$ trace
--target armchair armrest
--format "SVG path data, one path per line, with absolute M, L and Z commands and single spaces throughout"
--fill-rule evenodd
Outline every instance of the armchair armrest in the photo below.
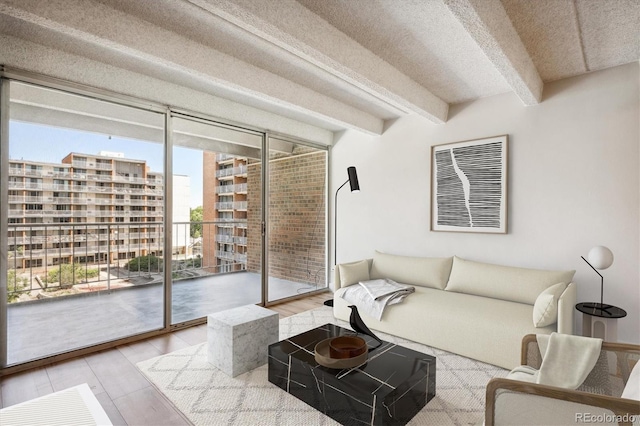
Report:
M 586 416 L 609 416 L 614 424 L 631 425 L 635 415 L 640 417 L 640 402 L 632 400 L 571 390 L 549 386 L 506 379 L 493 379 L 487 385 L 486 396 L 485 425 L 491 426 L 499 423 L 504 414 L 496 412 L 496 406 L 499 410 L 503 408 L 498 402 L 499 398 L 508 396 L 512 398 L 504 405 L 512 410 L 518 410 L 518 406 L 523 407 L 529 413 L 544 415 L 551 415 L 559 424 L 588 422 Z M 543 419 L 530 419 L 532 424 L 550 422 L 550 416 Z M 521 417 L 518 422 L 522 421 Z
M 523 337 L 521 349 L 521 364 L 533 367 L 534 368 L 539 368 L 542 360 L 537 342 L 536 334 L 528 334 Z M 640 345 L 634 344 L 611 342 L 603 342 L 602 344 L 601 351 L 612 352 L 619 358 L 625 356 L 635 361 L 640 360 Z M 622 365 L 617 366 L 622 370 L 623 377 L 627 371 L 626 377 L 624 377 L 625 382 L 628 377 L 628 371 L 630 371 L 630 365 Z

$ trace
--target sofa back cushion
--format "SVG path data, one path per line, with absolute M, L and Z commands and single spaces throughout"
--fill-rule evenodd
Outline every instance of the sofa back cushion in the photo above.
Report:
M 520 268 L 468 261 L 454 256 L 450 277 L 446 287 L 447 291 L 457 292 L 534 305 L 538 295 L 551 286 L 558 283 L 570 283 L 576 271 L 556 271 Z
M 453 258 L 433 258 L 415 257 L 387 254 L 376 251 L 374 256 L 370 274 L 372 279 L 389 278 L 399 283 L 440 289 L 444 289 L 448 280 Z

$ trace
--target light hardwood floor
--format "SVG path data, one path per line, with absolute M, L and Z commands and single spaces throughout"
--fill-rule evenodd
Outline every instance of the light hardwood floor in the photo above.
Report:
M 5 407 L 86 382 L 92 390 L 114 425 L 189 425 L 190 423 L 139 371 L 135 365 L 138 362 L 206 341 L 207 332 L 205 324 L 176 332 L 47 366 L 7 376 L 0 378 L 0 407 Z M 322 306 L 324 301 L 331 298 L 331 293 L 325 293 L 269 307 L 280 314 L 281 318 Z

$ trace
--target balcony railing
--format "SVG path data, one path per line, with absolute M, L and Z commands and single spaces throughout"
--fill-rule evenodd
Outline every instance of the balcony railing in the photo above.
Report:
M 8 295 L 11 302 L 21 294 L 33 292 L 49 292 L 72 287 L 82 291 L 131 285 L 141 280 L 145 283 L 163 281 L 163 265 L 164 234 L 161 222 L 155 223 L 14 224 L 9 224 L 7 241 L 8 255 Z M 246 270 L 247 254 L 219 252 L 215 250 L 219 243 L 233 244 L 246 243 L 246 237 L 217 234 L 216 229 L 221 221 L 179 222 L 173 224 L 173 255 L 170 262 L 174 280 L 228 271 L 229 265 L 239 265 L 234 270 Z M 121 214 L 145 212 L 81 211 L 64 210 L 60 211 L 41 210 L 33 214 L 65 216 L 84 214 L 112 216 Z M 199 228 L 199 234 L 205 237 L 190 237 L 193 227 Z M 224 265 L 217 263 L 218 253 L 224 253 Z M 149 254 L 156 257 L 156 261 L 145 260 Z M 240 225 L 244 222 L 225 222 L 233 226 Z M 136 262 L 129 262 L 135 258 L 143 259 Z M 208 252 L 203 258 L 203 249 Z
M 113 167 L 111 162 L 98 162 L 94 165 L 97 169 L 106 170 L 112 170 Z
M 220 178 L 221 177 L 225 177 L 238 175 L 242 175 L 247 173 L 247 166 L 245 165 L 241 165 L 237 167 L 230 167 L 222 169 L 218 169 L 216 172 L 216 177 Z
M 241 184 L 221 185 L 216 187 L 216 193 L 218 194 L 233 193 L 238 193 L 247 192 L 247 186 L 246 182 Z

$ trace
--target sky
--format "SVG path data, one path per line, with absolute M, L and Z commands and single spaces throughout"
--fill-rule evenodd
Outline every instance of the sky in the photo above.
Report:
M 126 158 L 146 161 L 152 171 L 163 172 L 163 146 L 158 143 L 122 138 L 101 134 L 41 125 L 11 121 L 9 132 L 9 158 L 54 163 L 60 163 L 63 158 L 71 152 L 91 154 L 96 155 L 101 151 L 122 152 Z M 194 208 L 202 205 L 202 184 L 203 180 L 202 165 L 202 151 L 180 147 L 174 147 L 173 156 L 173 174 L 190 176 L 191 194 L 189 207 Z

